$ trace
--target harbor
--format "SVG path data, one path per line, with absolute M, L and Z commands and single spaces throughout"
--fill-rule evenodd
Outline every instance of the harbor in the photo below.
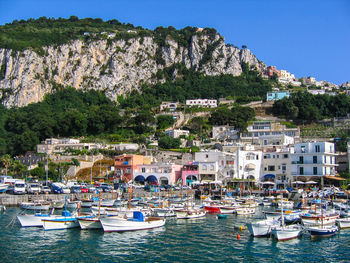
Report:
M 342 230 L 332 237 L 319 239 L 312 239 L 306 233 L 299 238 L 284 242 L 279 242 L 270 237 L 262 238 L 256 238 L 251 236 L 248 230 L 244 229 L 240 230 L 236 225 L 242 225 L 256 217 L 262 216 L 263 207 L 258 207 L 256 215 L 243 216 L 232 214 L 222 221 L 214 214 L 209 214 L 204 217 L 190 220 L 171 218 L 167 219 L 165 225 L 159 228 L 147 230 L 118 233 L 105 233 L 100 230 L 83 231 L 77 228 L 53 231 L 45 231 L 41 228 L 23 228 L 15 221 L 9 224 L 21 210 L 11 206 L 0 217 L 1 236 L 0 241 L 1 248 L 0 253 L 3 262 L 27 262 L 32 260 L 38 262 L 94 262 L 98 261 L 109 262 L 188 262 L 192 261 L 197 262 L 298 262 L 302 261 L 313 262 L 349 262 L 348 243 L 350 236 L 350 230 Z

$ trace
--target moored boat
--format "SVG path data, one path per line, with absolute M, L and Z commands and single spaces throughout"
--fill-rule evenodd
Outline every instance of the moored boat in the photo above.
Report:
M 100 221 L 104 231 L 107 232 L 117 232 L 130 231 L 150 229 L 158 227 L 164 226 L 165 222 L 165 219 L 157 217 L 144 217 L 143 213 L 139 211 L 135 211 L 132 218 L 123 217 L 115 216 L 100 218 Z
M 277 227 L 281 224 L 277 221 L 270 220 L 264 219 L 266 220 L 260 220 L 255 222 L 251 222 L 246 224 L 249 231 L 252 236 L 256 237 L 260 237 L 269 236 L 271 233 L 272 228 Z
M 175 210 L 176 216 L 179 219 L 190 219 L 204 217 L 206 214 L 206 210 L 200 209 L 191 208 L 187 209 L 179 209 Z
M 31 210 L 49 210 L 51 204 L 49 202 L 43 201 L 36 201 L 32 202 L 23 202 L 21 203 L 21 207 L 22 209 Z
M 52 215 L 48 214 L 42 214 L 38 213 L 36 214 L 22 214 L 17 216 L 17 219 L 22 227 L 42 227 L 43 225 L 42 219 L 47 219 L 52 218 Z
M 345 218 L 337 219 L 336 218 L 336 223 L 337 223 L 340 229 L 349 228 L 350 228 L 350 217 Z
M 271 232 L 278 241 L 283 241 L 292 239 L 298 237 L 302 231 L 302 227 L 299 225 L 291 225 L 289 226 L 280 226 L 273 228 Z
M 306 228 L 309 232 L 312 238 L 313 237 L 326 237 L 334 235 L 338 231 L 338 227 L 334 225 L 325 225 L 321 226 L 311 226 L 307 228 Z

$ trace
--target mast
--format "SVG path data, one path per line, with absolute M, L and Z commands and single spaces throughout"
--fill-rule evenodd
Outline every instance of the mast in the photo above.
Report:
M 99 204 L 98 213 L 98 217 L 100 217 L 100 213 L 101 203 L 101 189 L 99 192 Z

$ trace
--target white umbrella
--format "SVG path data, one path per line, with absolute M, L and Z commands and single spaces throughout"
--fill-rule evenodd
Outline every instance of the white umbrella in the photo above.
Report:
M 210 184 L 222 184 L 222 182 L 220 181 L 214 181 L 210 182 Z
M 309 181 L 305 182 L 305 184 L 317 184 L 317 182 L 313 181 Z
M 297 181 L 293 182 L 293 184 L 304 184 L 304 182 L 300 181 Z

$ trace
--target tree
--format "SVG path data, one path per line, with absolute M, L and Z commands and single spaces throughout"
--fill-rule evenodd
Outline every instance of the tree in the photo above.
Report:
M 1 163 L 4 168 L 5 166 L 5 175 L 7 175 L 7 173 L 8 169 L 13 162 L 13 160 L 9 154 L 4 154 L 6 155 L 2 155 L 0 158 Z
M 159 148 L 160 147 L 164 149 L 176 149 L 180 147 L 181 143 L 180 139 L 176 138 L 174 138 L 167 136 L 162 136 L 158 141 Z
M 10 168 L 11 172 L 13 172 L 15 176 L 23 176 L 27 171 L 27 166 L 26 166 L 23 164 L 18 160 L 16 160 L 16 162 L 15 160 Z
M 242 45 L 242 49 L 246 49 L 248 47 L 246 45 Z
M 175 122 L 173 116 L 171 115 L 160 115 L 158 116 L 157 117 L 157 126 L 158 130 L 163 130 L 174 125 Z

